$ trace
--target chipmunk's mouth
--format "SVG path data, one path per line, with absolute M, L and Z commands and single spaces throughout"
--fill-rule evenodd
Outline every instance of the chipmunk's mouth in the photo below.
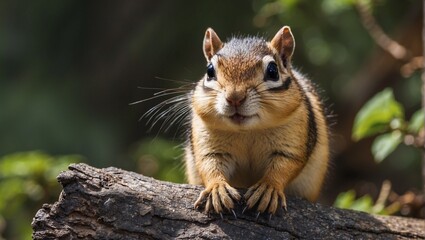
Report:
M 251 119 L 257 115 L 255 115 L 247 116 L 239 114 L 240 113 L 236 113 L 230 116 L 229 117 L 232 122 L 236 124 L 240 125 L 246 122 L 250 119 Z

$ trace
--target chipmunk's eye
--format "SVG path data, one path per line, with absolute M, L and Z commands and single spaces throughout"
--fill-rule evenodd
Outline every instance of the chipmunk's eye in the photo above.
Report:
M 278 81 L 279 79 L 279 71 L 276 63 L 274 62 L 270 62 L 267 67 L 265 73 L 264 80 L 267 81 Z
M 211 62 L 209 65 L 208 63 L 207 70 L 207 79 L 208 81 L 212 80 L 216 80 L 216 75 L 214 67 Z

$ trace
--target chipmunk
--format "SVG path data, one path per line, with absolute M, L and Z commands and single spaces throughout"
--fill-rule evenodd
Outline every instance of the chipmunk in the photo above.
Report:
M 286 209 L 285 192 L 300 196 L 314 202 L 318 197 L 327 171 L 329 158 L 328 127 L 322 104 L 314 88 L 309 80 L 292 68 L 291 61 L 294 52 L 295 42 L 289 26 L 283 26 L 270 42 L 258 37 L 234 38 L 224 44 L 212 28 L 207 28 L 203 42 L 203 50 L 207 63 L 206 74 L 196 85 L 189 95 L 191 113 L 188 140 L 185 150 L 186 175 L 189 183 L 206 186 L 193 206 L 204 207 L 206 212 L 215 212 L 221 214 L 225 211 L 234 212 L 235 201 L 243 199 L 235 188 L 249 188 L 243 197 L 246 202 L 246 210 L 255 207 L 258 213 L 268 212 L 272 216 L 280 206 Z

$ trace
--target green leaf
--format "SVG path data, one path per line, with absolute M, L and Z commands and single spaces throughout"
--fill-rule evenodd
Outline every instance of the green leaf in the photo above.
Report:
M 402 141 L 403 134 L 399 131 L 393 131 L 393 132 L 381 135 L 377 137 L 374 141 L 372 145 L 372 153 L 374 157 L 376 162 L 380 162 L 384 159 L 392 152 L 393 152 L 396 148 Z
M 392 89 L 387 88 L 377 94 L 371 99 L 361 108 L 356 117 L 354 123 L 352 136 L 354 140 L 359 140 L 368 136 L 378 133 L 384 132 L 390 128 L 390 124 L 392 120 L 397 119 L 404 122 L 404 110 L 401 104 L 395 100 Z
M 334 207 L 348 209 L 356 210 L 358 211 L 371 212 L 373 207 L 373 202 L 372 198 L 368 195 L 366 195 L 357 199 L 356 198 L 356 194 L 354 190 L 348 190 L 350 191 L 340 193 L 337 197 L 333 205 Z
M 339 193 L 333 205 L 334 207 L 341 208 L 349 209 L 352 205 L 355 199 L 355 196 L 356 194 L 354 190 L 350 190 L 350 191 Z
M 409 132 L 417 134 L 424 126 L 425 118 L 425 113 L 423 109 L 419 109 L 421 110 L 416 111 L 412 116 L 409 123 L 408 130 Z
M 373 206 L 373 202 L 372 198 L 368 195 L 364 195 L 366 196 L 361 197 L 354 202 L 350 209 L 356 210 L 359 211 L 367 212 L 371 212 L 371 210 Z

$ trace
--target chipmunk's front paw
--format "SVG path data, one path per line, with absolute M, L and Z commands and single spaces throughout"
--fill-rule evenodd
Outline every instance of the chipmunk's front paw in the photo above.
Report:
M 233 210 L 234 206 L 234 200 L 240 200 L 240 196 L 236 189 L 232 187 L 226 182 L 216 182 L 218 183 L 211 184 L 203 191 L 201 193 L 194 205 L 196 209 L 200 207 L 205 204 L 204 208 L 205 212 L 215 212 L 221 214 L 223 211 L 225 209 L 232 212 L 235 216 L 235 214 Z
M 258 213 L 262 213 L 266 211 L 272 215 L 274 215 L 280 204 L 286 209 L 286 200 L 283 188 L 278 188 L 266 182 L 260 182 L 250 187 L 244 196 L 246 200 L 246 209 L 250 209 L 258 203 L 257 209 Z

